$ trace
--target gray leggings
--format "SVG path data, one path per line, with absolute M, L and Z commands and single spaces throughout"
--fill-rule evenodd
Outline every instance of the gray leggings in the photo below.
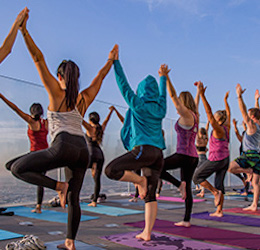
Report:
M 225 193 L 224 184 L 224 179 L 229 166 L 229 157 L 226 158 L 220 161 L 211 161 L 207 160 L 202 163 L 196 170 L 193 177 L 193 180 L 195 184 L 199 184 L 206 180 L 209 177 L 214 173 L 216 173 L 215 176 L 215 188 L 222 191 L 223 195 Z
M 52 144 L 48 149 L 32 152 L 14 159 L 6 164 L 6 168 L 11 171 L 14 176 L 26 182 L 36 185 L 49 188 L 55 190 L 56 188 L 57 181 L 43 174 L 44 172 L 61 167 L 67 166 L 65 173 L 67 182 L 69 183 L 69 187 L 67 195 L 68 207 L 68 214 L 67 237 L 69 239 L 75 239 L 80 221 L 81 213 L 79 202 L 79 196 L 88 162 L 88 151 L 85 139 L 83 136 L 72 135 L 65 132 L 60 132 L 55 138 Z
M 106 167 L 105 172 L 108 178 L 115 180 L 120 180 L 123 176 L 125 170 L 131 171 L 142 170 L 144 175 L 147 179 L 148 185 L 148 189 L 147 194 L 145 198 L 145 202 L 149 202 L 156 201 L 156 191 L 157 185 L 163 165 L 163 157 L 162 150 L 156 147 L 147 145 L 137 146 L 131 151 L 119 157 L 114 160 Z

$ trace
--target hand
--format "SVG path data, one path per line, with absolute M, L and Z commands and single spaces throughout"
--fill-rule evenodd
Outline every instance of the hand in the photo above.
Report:
M 235 119 L 232 120 L 234 125 L 235 127 L 237 124 L 237 120 Z
M 27 7 L 25 7 L 18 15 L 15 21 L 19 26 L 22 24 L 26 16 L 28 15 L 29 11 Z
M 108 58 L 110 60 L 114 60 L 112 61 L 117 60 L 118 60 L 118 55 L 119 51 L 117 43 L 116 46 L 115 44 L 113 48 L 110 52 Z
M 201 84 L 204 84 L 200 81 L 198 81 L 194 83 L 195 87 L 196 85 L 198 89 L 200 88 Z
M 230 91 L 227 91 L 224 98 L 226 101 L 228 99 Z
M 247 89 L 242 90 L 242 88 L 240 84 L 237 84 L 236 88 L 236 92 L 238 97 L 241 97 L 242 95 L 246 90 Z
M 204 95 L 207 87 L 204 87 L 203 83 L 202 82 L 198 82 L 198 86 L 200 95 Z
M 114 106 L 110 106 L 109 108 L 110 112 L 111 110 L 115 110 L 115 107 Z
M 168 72 L 169 73 L 171 69 L 168 69 L 168 65 L 164 64 L 163 63 L 160 67 L 159 71 L 158 72 L 158 73 L 160 77 L 163 76 L 168 76 Z
M 260 98 L 260 94 L 258 89 L 256 89 L 255 94 L 255 100 L 258 100 Z

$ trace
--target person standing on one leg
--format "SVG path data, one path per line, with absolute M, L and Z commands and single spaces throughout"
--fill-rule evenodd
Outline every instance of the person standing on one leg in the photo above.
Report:
M 129 85 L 119 61 L 115 59 L 114 66 L 117 84 L 123 96 L 129 107 L 124 120 L 124 125 L 121 131 L 121 138 L 125 147 L 129 152 L 115 159 L 109 163 L 105 170 L 106 175 L 111 179 L 127 182 L 131 182 L 138 186 L 139 194 L 141 199 L 145 199 L 145 229 L 135 237 L 147 241 L 151 240 L 151 234 L 157 214 L 156 188 L 163 165 L 163 156 L 162 151 L 165 147 L 162 131 L 162 120 L 166 114 L 166 76 L 168 73 L 168 67 L 162 64 L 159 70 L 160 82 L 159 89 L 156 79 L 149 75 L 143 81 L 139 83 L 136 95 Z M 134 172 L 142 168 L 143 176 L 140 176 Z
M 217 208 L 216 212 L 210 214 L 210 216 L 223 217 L 224 192 L 225 194 L 224 184 L 224 180 L 226 173 L 228 169 L 229 161 L 229 142 L 230 120 L 230 109 L 227 100 L 230 92 L 227 92 L 224 99 L 225 105 L 225 110 L 218 111 L 213 115 L 211 108 L 206 98 L 205 93 L 206 88 L 202 84 L 199 89 L 201 98 L 207 115 L 208 120 L 212 127 L 212 131 L 209 142 L 209 155 L 208 160 L 204 161 L 199 168 L 195 171 L 193 180 L 195 184 L 199 184 L 203 187 L 209 190 L 215 197 L 214 202 Z M 206 180 L 215 172 L 215 188 Z
M 247 175 L 252 177 L 253 195 L 253 200 L 252 204 L 248 207 L 243 210 L 256 211 L 257 209 L 259 199 L 260 189 L 260 182 L 259 184 L 260 176 L 260 112 L 259 108 L 249 108 L 248 112 L 242 96 L 245 90 L 243 90 L 240 84 L 237 84 L 236 89 L 238 100 L 239 107 L 243 117 L 243 121 L 245 122 L 246 126 L 246 133 L 244 134 L 242 142 L 243 146 L 243 151 L 242 155 L 230 163 L 229 172 L 236 174 L 242 173 L 246 173 Z
M 46 64 L 43 54 L 35 44 L 26 27 L 29 16 L 28 12 L 20 29 L 24 38 L 25 42 L 37 69 L 41 79 L 48 94 L 49 104 L 47 114 L 49 126 L 49 131 L 52 141 L 51 146 L 47 149 L 29 153 L 21 157 L 6 164 L 6 167 L 11 170 L 12 174 L 16 177 L 24 181 L 32 184 L 49 188 L 57 191 L 63 209 L 68 201 L 68 213 L 67 236 L 64 244 L 56 247 L 71 250 L 75 250 L 75 240 L 79 225 L 81 216 L 81 211 L 79 203 L 80 192 L 84 178 L 89 157 L 85 136 L 82 129 L 82 123 L 86 110 L 93 101 L 100 89 L 103 80 L 109 71 L 113 63 L 115 56 L 115 47 L 109 54 L 108 60 L 104 66 L 93 80 L 89 87 L 79 93 L 79 78 L 80 74 L 78 66 L 74 62 L 65 60 L 58 66 L 57 75 L 58 80 L 51 74 Z M 66 182 L 57 181 L 42 174 L 44 172 L 66 166 L 65 170 Z

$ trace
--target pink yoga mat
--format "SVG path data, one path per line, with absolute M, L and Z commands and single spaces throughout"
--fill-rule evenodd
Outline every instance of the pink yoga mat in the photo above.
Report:
M 153 230 L 174 235 L 185 237 L 202 241 L 205 241 L 213 243 L 217 243 L 223 245 L 233 246 L 240 247 L 247 249 L 259 249 L 260 245 L 260 235 L 240 232 L 208 227 L 205 227 L 193 225 L 189 228 L 180 227 L 174 226 L 174 222 L 170 221 L 160 220 L 156 220 Z M 133 223 L 125 223 L 125 225 L 131 226 L 139 228 L 144 228 L 144 221 L 140 221 Z
M 243 208 L 233 208 L 229 209 L 225 209 L 222 211 L 226 212 L 235 213 L 245 214 L 256 215 L 260 216 L 260 212 L 259 208 L 256 212 L 250 211 L 244 211 Z M 260 246 L 259 247 L 260 249 Z
M 160 200 L 167 201 L 178 202 L 185 202 L 185 200 L 184 200 L 179 197 L 171 197 L 161 196 L 155 199 Z M 202 202 L 206 200 L 204 199 L 193 199 L 193 202 L 197 203 L 198 202 Z

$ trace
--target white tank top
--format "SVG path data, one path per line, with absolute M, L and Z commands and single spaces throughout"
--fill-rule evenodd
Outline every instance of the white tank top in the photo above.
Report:
M 50 136 L 52 141 L 54 140 L 57 134 L 61 132 L 66 132 L 75 135 L 83 136 L 85 138 L 82 128 L 82 123 L 83 119 L 77 108 L 67 112 L 61 112 L 51 111 L 47 110 L 47 115 L 49 131 Z

